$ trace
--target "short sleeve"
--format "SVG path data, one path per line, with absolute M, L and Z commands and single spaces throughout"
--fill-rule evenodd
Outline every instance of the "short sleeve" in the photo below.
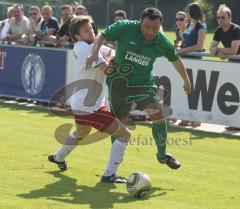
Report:
M 221 33 L 220 28 L 217 28 L 214 34 L 213 40 L 216 41 L 220 42 L 221 40 Z
M 240 40 L 240 27 L 236 27 L 232 34 L 233 34 L 233 40 L 232 38 L 233 42 L 235 40 Z
M 177 61 L 179 58 L 179 56 L 171 41 L 167 38 L 165 36 L 165 43 L 164 52 L 164 56 L 171 62 Z
M 100 53 L 104 56 L 102 57 L 106 57 L 111 53 L 112 49 L 111 48 L 104 45 L 102 45 L 100 49 Z
M 132 23 L 128 20 L 121 20 L 123 21 L 118 21 L 115 23 L 107 27 L 102 33 L 102 34 L 104 37 L 105 38 L 109 41 L 115 41 L 119 40 L 122 35 L 123 35 L 124 31 L 127 27 L 127 26 L 131 24 Z
M 77 60 L 79 66 L 77 67 L 81 68 L 85 66 L 86 62 L 86 58 L 91 54 L 92 46 L 84 42 L 80 42 L 82 43 L 76 43 L 73 49 L 74 56 Z M 102 54 L 100 52 L 99 55 L 96 61 L 94 61 L 93 65 L 94 69 L 98 65 L 106 62 Z

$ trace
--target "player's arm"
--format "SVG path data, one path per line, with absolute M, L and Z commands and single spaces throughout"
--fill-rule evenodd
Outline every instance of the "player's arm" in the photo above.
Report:
M 99 51 L 101 47 L 102 46 L 104 41 L 106 40 L 102 34 L 99 34 L 95 39 L 92 49 L 91 54 L 87 57 L 86 62 L 86 69 L 90 69 L 92 65 L 92 64 L 94 61 L 95 60 L 98 58 Z
M 105 73 L 108 66 L 106 63 L 102 63 L 97 66 L 101 71 Z
M 86 69 L 89 69 L 94 60 L 97 59 L 98 53 L 100 49 L 101 46 L 103 45 L 104 41 L 119 41 L 123 35 L 123 32 L 130 26 L 131 28 L 131 22 L 127 20 L 122 20 L 124 21 L 118 21 L 115 23 L 109 26 L 100 34 L 96 37 L 94 43 L 91 54 L 86 60 Z
M 181 59 L 180 58 L 177 60 L 172 62 L 172 63 L 179 74 L 183 80 L 184 81 L 184 85 L 183 87 L 186 94 L 190 94 L 191 92 L 191 85 L 186 69 Z

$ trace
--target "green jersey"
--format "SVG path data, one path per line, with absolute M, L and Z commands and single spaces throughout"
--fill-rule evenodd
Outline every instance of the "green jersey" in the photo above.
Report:
M 132 66 L 132 71 L 128 74 L 123 75 L 119 71 L 116 73 L 108 77 L 108 84 L 114 78 L 124 76 L 128 81 L 128 86 L 152 86 L 155 84 L 153 70 L 153 64 L 157 57 L 165 56 L 169 61 L 175 61 L 179 59 L 179 57 L 173 45 L 169 39 L 163 34 L 159 32 L 154 40 L 150 41 L 152 42 L 145 43 L 144 38 L 141 32 L 140 25 L 140 21 L 136 20 L 134 21 L 127 20 L 123 20 L 115 23 L 106 28 L 102 33 L 105 38 L 110 41 L 117 41 L 116 53 L 114 63 L 118 69 L 124 66 Z

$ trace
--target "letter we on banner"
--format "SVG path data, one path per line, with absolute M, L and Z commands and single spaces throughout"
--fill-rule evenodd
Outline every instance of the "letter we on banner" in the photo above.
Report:
M 186 95 L 183 90 L 183 82 L 171 63 L 165 58 L 158 58 L 154 64 L 154 71 L 157 78 L 157 86 L 165 90 L 168 95 L 164 101 L 164 103 L 171 106 L 173 110 L 173 117 L 180 119 L 205 122 L 207 123 L 227 125 L 240 127 L 240 63 L 233 63 L 209 61 L 189 59 L 183 59 L 186 68 L 191 81 L 193 90 L 190 95 Z

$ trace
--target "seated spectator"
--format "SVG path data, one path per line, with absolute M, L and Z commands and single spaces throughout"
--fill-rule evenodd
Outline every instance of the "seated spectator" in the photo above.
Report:
M 42 19 L 40 8 L 37 6 L 31 6 L 29 10 L 29 14 L 30 26 L 30 30 L 32 34 L 34 34 L 40 31 L 41 31 L 41 25 L 43 21 L 43 17 Z
M 29 37 L 27 36 L 24 37 L 24 41 L 27 45 L 27 43 L 33 43 L 31 44 L 36 45 L 36 37 L 38 33 L 39 33 L 41 29 L 40 29 L 43 19 L 41 15 L 40 8 L 37 6 L 31 6 L 29 10 L 29 18 L 30 24 L 29 28 L 30 32 L 30 36 Z
M 13 41 L 19 43 L 23 43 L 23 41 L 22 36 L 29 33 L 29 20 L 28 18 L 24 16 L 23 7 L 22 5 L 16 4 L 13 7 L 13 14 L 14 18 L 11 20 L 9 28 L 9 31 L 7 35 L 3 40 L 3 41 L 7 41 L 9 42 Z
M 63 25 L 61 26 L 59 31 L 57 32 L 56 36 L 53 36 L 53 35 L 49 37 L 49 40 L 54 43 L 60 46 L 65 42 L 72 42 L 69 32 L 69 28 L 70 22 L 73 17 L 73 10 L 71 6 L 69 5 L 65 5 L 61 7 L 61 17 L 63 21 Z
M 240 54 L 240 26 L 233 23 L 232 24 L 231 12 L 230 8 L 228 8 L 225 4 L 221 4 L 218 9 L 217 13 L 217 17 L 218 25 L 219 25 L 216 30 L 210 47 L 210 51 L 213 55 L 217 56 L 222 59 L 227 59 L 228 55 L 231 55 Z M 235 131 L 239 131 L 240 127 L 226 127 L 226 130 Z M 239 62 L 240 60 L 235 59 L 229 59 L 229 61 Z M 220 41 L 224 47 L 219 47 L 219 46 Z
M 189 22 L 186 27 L 185 31 L 183 33 L 183 43 L 181 47 L 177 47 L 178 54 L 182 54 L 192 52 L 203 52 L 204 50 L 204 43 L 206 35 L 207 26 L 204 22 L 204 15 L 202 10 L 200 6 L 196 3 L 192 3 L 187 6 L 186 12 L 187 14 L 187 18 Z M 184 120 L 179 123 L 179 125 L 184 126 L 191 126 L 196 127 L 201 125 L 201 123 L 196 121 L 188 121 Z M 182 57 L 199 59 L 200 57 L 186 55 L 182 56 Z
M 77 16 L 84 15 L 88 15 L 88 11 L 86 7 L 81 5 L 78 5 L 75 10 L 75 15 Z M 94 24 L 94 20 L 91 24 L 93 28 L 95 36 L 96 35 L 98 34 L 98 30 L 95 23 Z
M 6 19 L 2 21 L 1 20 L 0 27 L 0 41 L 6 37 L 8 33 L 10 27 L 10 23 L 13 17 L 13 7 L 8 7 L 7 10 L 7 19 Z
M 181 11 L 180 11 L 176 13 L 176 30 L 175 32 L 176 36 L 175 43 L 175 47 L 178 48 L 178 47 L 181 48 L 184 46 L 184 41 L 183 34 L 186 28 L 187 24 L 187 14 L 185 12 Z
M 222 59 L 227 59 L 227 56 L 230 55 L 240 54 L 240 26 L 233 23 L 232 24 L 231 11 L 226 5 L 222 4 L 218 7 L 217 16 L 218 26 L 214 34 L 213 40 L 210 47 L 210 52 L 214 55 L 218 56 Z M 219 47 L 220 41 L 224 47 Z M 230 60 L 233 61 L 240 61 L 240 60 Z
M 83 15 L 88 15 L 88 11 L 86 7 L 82 5 L 78 5 L 75 10 L 75 14 L 76 16 Z
M 127 18 L 127 15 L 125 11 L 123 10 L 117 10 L 116 12 L 115 10 L 114 17 L 114 22 L 116 22 L 120 20 L 123 20 Z
M 37 39 L 40 40 L 45 40 L 49 41 L 49 36 L 53 35 L 57 35 L 56 34 L 59 29 L 59 24 L 56 18 L 52 16 L 53 14 L 52 7 L 48 5 L 46 5 L 42 7 L 42 15 L 43 19 L 42 23 L 40 27 L 40 31 L 37 35 Z
M 187 23 L 187 14 L 185 12 L 181 11 L 180 11 L 176 13 L 176 31 L 175 29 L 176 39 L 174 40 L 174 44 L 175 48 L 181 48 L 183 44 L 183 34 L 185 30 Z M 177 119 L 175 118 L 169 118 L 169 122 L 173 122 L 173 123 L 177 122 Z M 181 125 L 189 122 L 187 121 L 183 121 L 179 124 Z
M 204 51 L 204 43 L 206 35 L 207 26 L 204 22 L 204 15 L 200 6 L 196 3 L 193 3 L 189 5 L 188 4 L 186 12 L 187 14 L 187 18 L 189 22 L 186 27 L 185 31 L 183 33 L 184 43 L 181 48 L 177 48 L 178 54 L 182 54 L 190 52 L 200 52 Z

